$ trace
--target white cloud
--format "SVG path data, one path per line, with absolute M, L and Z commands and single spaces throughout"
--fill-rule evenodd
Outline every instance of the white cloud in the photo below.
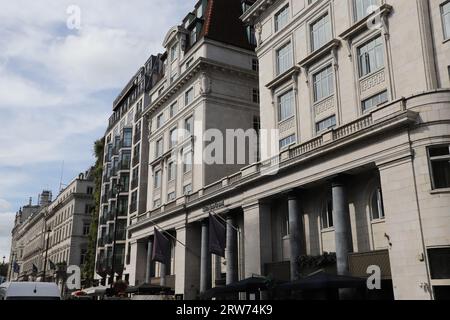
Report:
M 0 241 L 0 257 L 9 253 L 10 233 L 15 211 L 31 196 L 50 185 L 54 187 L 59 180 L 60 166 L 54 164 L 66 160 L 66 172 L 76 174 L 92 163 L 92 145 L 104 132 L 114 98 L 150 55 L 159 53 L 164 36 L 171 26 L 181 23 L 181 19 L 193 8 L 195 0 L 137 0 L 130 2 L 115 0 L 16 0 L 2 2 L 0 13 L 0 137 L 0 199 Z M 67 7 L 74 4 L 81 8 L 81 30 L 75 31 L 66 29 Z M 74 178 L 66 173 L 67 180 Z

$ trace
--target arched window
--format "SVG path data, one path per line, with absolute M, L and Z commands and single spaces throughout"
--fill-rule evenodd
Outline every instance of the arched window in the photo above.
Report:
M 384 219 L 385 216 L 384 211 L 382 195 L 381 188 L 377 187 L 374 191 L 371 196 L 370 200 L 371 214 L 371 219 L 374 220 Z

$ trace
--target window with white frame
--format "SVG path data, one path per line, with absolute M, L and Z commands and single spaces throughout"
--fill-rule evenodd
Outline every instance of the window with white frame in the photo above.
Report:
M 155 170 L 154 179 L 154 188 L 157 189 L 161 187 L 161 180 L 162 172 L 161 170 L 157 170 L 156 172 Z
M 193 100 L 194 98 L 194 90 L 195 89 L 191 88 L 185 92 L 185 106 L 189 105 Z
M 445 40 L 450 39 L 450 1 L 448 1 L 441 5 L 441 10 L 442 20 L 444 32 L 444 38 L 447 39 Z
M 168 181 L 173 181 L 175 179 L 176 175 L 176 169 L 175 162 L 173 161 L 169 161 L 167 167 L 167 175 Z
M 365 112 L 384 103 L 388 101 L 388 94 L 386 90 L 373 96 L 369 98 L 364 100 L 362 103 L 362 111 Z
M 276 53 L 277 64 L 277 73 L 278 75 L 283 73 L 289 69 L 293 66 L 293 57 L 291 41 L 285 45 L 279 49 L 278 49 Z
M 183 154 L 183 173 L 187 173 L 192 171 L 192 152 L 190 151 L 188 151 Z
M 382 37 L 378 36 L 377 38 L 373 39 L 359 48 L 358 51 L 358 61 L 359 65 L 360 77 L 362 77 L 379 70 L 384 67 L 384 57 Z
M 336 126 L 336 116 L 334 115 L 332 116 L 327 118 L 316 123 L 316 131 L 319 132 L 329 129 L 330 129 Z
M 376 188 L 372 194 L 370 200 L 371 215 L 371 219 L 374 220 L 384 219 L 385 215 L 384 214 L 384 209 L 381 188 Z
M 184 128 L 187 135 L 188 136 L 192 136 L 193 132 L 193 125 L 194 125 L 193 121 L 193 117 L 191 116 L 185 120 L 185 124 Z
M 280 150 L 285 148 L 295 143 L 296 142 L 296 138 L 295 134 L 289 136 L 285 138 L 284 138 L 279 141 L 279 146 Z
M 428 154 L 430 165 L 432 185 L 432 189 L 439 189 L 450 188 L 450 145 L 440 145 L 436 146 L 428 147 Z
M 319 19 L 311 25 L 311 46 L 313 52 L 318 49 L 331 40 L 332 38 L 331 26 L 329 14 L 326 14 Z
M 292 89 L 278 97 L 278 121 L 280 122 L 290 118 L 294 115 L 294 93 Z
M 358 21 L 364 18 L 372 13 L 374 8 L 378 6 L 378 0 L 354 0 L 355 20 Z
M 171 61 L 173 61 L 178 58 L 177 44 L 176 44 L 172 46 L 170 50 Z
M 162 112 L 161 114 L 157 116 L 156 123 L 157 129 L 159 129 L 164 123 L 164 115 Z
M 169 114 L 171 118 L 174 117 L 177 112 L 177 102 L 173 103 L 171 106 L 170 104 L 169 110 Z
M 156 141 L 155 150 L 155 155 L 156 157 L 160 157 L 163 153 L 163 141 L 164 140 L 160 139 Z
M 326 229 L 331 228 L 334 226 L 333 217 L 333 207 L 332 200 L 330 199 L 328 199 L 326 203 L 323 204 L 321 215 L 322 229 Z
M 313 75 L 314 102 L 319 101 L 334 94 L 334 82 L 333 80 L 334 76 L 333 67 L 330 65 Z
M 170 132 L 170 141 L 169 139 L 170 148 L 174 147 L 177 143 L 177 135 L 178 131 L 177 128 L 173 128 Z
M 285 26 L 287 25 L 289 18 L 289 6 L 287 5 L 275 14 L 275 32 L 279 31 L 280 30 Z

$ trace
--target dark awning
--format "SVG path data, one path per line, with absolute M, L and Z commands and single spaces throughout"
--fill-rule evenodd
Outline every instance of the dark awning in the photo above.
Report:
M 337 275 L 329 274 L 324 272 L 320 272 L 301 279 L 282 284 L 276 287 L 276 289 L 283 290 L 300 290 L 323 289 L 328 289 L 351 288 L 358 288 L 366 286 L 366 279 L 348 276 Z
M 269 279 L 262 277 L 251 277 L 246 279 L 223 286 L 213 288 L 207 291 L 203 294 L 203 298 L 207 299 L 218 296 L 223 295 L 234 293 L 245 292 L 254 292 L 262 290 L 267 290 L 271 286 L 271 282 Z
M 137 294 L 159 294 L 163 292 L 166 293 L 171 293 L 173 290 L 169 287 L 165 287 L 157 285 L 147 284 L 149 283 L 145 283 L 138 286 L 134 286 L 126 288 L 126 293 Z

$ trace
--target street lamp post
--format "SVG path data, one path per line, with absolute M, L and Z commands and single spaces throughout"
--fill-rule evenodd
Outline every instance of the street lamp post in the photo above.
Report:
M 119 198 L 121 191 L 121 187 L 122 187 L 120 183 L 119 182 L 116 186 L 116 207 L 114 219 L 114 231 L 113 238 L 112 257 L 112 261 L 111 272 L 112 280 L 110 284 L 110 288 L 112 289 L 113 287 L 115 275 L 115 257 L 116 247 L 117 227 L 118 216 L 119 206 Z
M 51 230 L 49 227 L 46 232 L 47 236 L 46 242 L 46 246 L 44 262 L 43 278 L 43 282 L 47 281 L 46 280 L 46 273 L 48 253 L 49 245 L 49 241 Z

